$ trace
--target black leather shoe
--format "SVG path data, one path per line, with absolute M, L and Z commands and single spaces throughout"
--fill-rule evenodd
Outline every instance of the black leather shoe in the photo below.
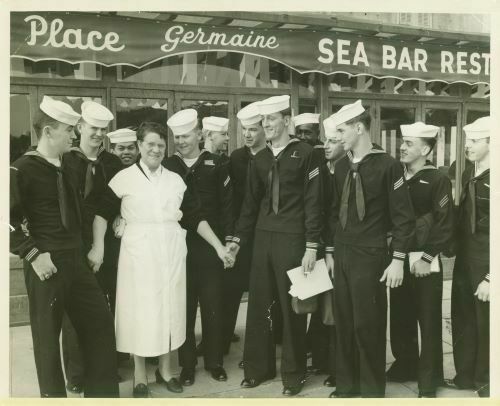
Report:
M 285 396 L 294 396 L 301 392 L 302 388 L 303 388 L 303 384 L 302 383 L 297 385 L 291 386 L 284 386 L 283 389 L 282 394 Z
M 74 394 L 79 394 L 83 392 L 83 385 L 81 384 L 67 382 L 66 387 L 67 391 L 68 391 Z
M 241 387 L 246 388 L 253 388 L 259 386 L 261 383 L 261 381 L 251 378 L 249 379 L 243 379 L 240 385 Z
M 328 396 L 331 398 L 353 398 L 357 396 L 358 396 L 358 394 L 350 393 L 339 393 L 338 391 L 334 391 Z
M 243 360 L 239 362 L 238 365 L 239 368 L 242 369 L 244 368 L 244 362 Z
M 203 350 L 203 343 L 201 340 L 200 342 L 196 347 L 196 356 L 198 357 L 203 356 L 204 351 Z
M 329 387 L 335 387 L 336 385 L 336 377 L 335 377 L 331 375 L 324 380 L 323 385 Z
M 206 368 L 210 373 L 212 378 L 217 381 L 227 381 L 227 376 L 226 372 L 223 367 L 219 366 L 212 368 Z
M 233 333 L 233 334 L 230 341 L 233 343 L 239 342 L 240 340 L 239 334 L 238 336 L 237 334 Z
M 149 396 L 149 391 L 147 385 L 143 383 L 138 383 L 140 384 L 134 385 L 133 392 L 133 397 L 136 398 L 148 398 Z
M 183 368 L 180 374 L 180 383 L 184 386 L 190 386 L 194 384 L 195 380 L 195 373 L 194 369 L 187 368 Z
M 164 383 L 169 391 L 176 393 L 182 393 L 183 389 L 181 384 L 176 378 L 172 378 L 168 381 L 165 381 L 165 380 L 161 375 L 158 369 L 155 372 L 156 382 L 159 383 Z

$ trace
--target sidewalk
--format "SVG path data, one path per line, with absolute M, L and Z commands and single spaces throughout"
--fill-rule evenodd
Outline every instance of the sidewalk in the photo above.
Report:
M 215 382 L 203 368 L 203 362 L 200 357 L 196 373 L 196 381 L 193 386 L 185 388 L 180 397 L 188 398 L 194 397 L 223 398 L 268 398 L 272 397 L 281 398 L 282 385 L 279 375 L 273 381 L 269 381 L 253 389 L 240 389 L 240 383 L 243 378 L 243 371 L 237 367 L 242 357 L 245 319 L 247 303 L 241 303 L 236 332 L 241 338 L 240 342 L 233 344 L 229 355 L 225 357 L 224 366 L 228 375 L 228 382 Z M 38 387 L 33 354 L 30 326 L 11 327 L 10 334 L 11 356 L 10 360 L 11 374 L 10 390 L 13 397 L 39 397 Z M 445 378 L 451 378 L 455 375 L 451 343 L 450 308 L 451 281 L 445 281 L 443 296 L 443 336 L 444 368 Z M 297 397 L 302 398 L 327 398 L 333 389 L 322 385 L 325 375 L 308 377 L 303 390 Z M 386 397 L 397 398 L 416 398 L 418 394 L 417 382 L 407 382 L 403 384 L 388 382 L 386 389 Z M 120 385 L 120 397 L 132 397 L 132 387 L 133 365 L 131 360 L 119 370 L 123 381 Z M 152 398 L 159 398 L 179 397 L 168 391 L 164 386 L 154 383 L 154 372 L 157 366 L 149 365 L 148 370 L 149 385 Z M 478 397 L 473 391 L 461 391 L 444 388 L 439 388 L 438 397 L 451 398 Z M 390 349 L 390 344 L 387 340 L 387 369 L 394 359 Z M 196 333 L 199 341 L 201 333 L 198 321 Z M 280 346 L 277 350 L 277 359 L 280 355 Z M 79 397 L 70 393 L 69 397 Z

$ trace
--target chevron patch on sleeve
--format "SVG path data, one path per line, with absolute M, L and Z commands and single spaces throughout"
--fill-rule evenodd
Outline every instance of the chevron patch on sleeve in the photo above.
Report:
M 318 167 L 314 169 L 309 173 L 309 180 L 313 179 L 313 178 L 319 174 L 319 169 Z
M 403 177 L 402 177 L 394 183 L 394 190 L 396 190 L 404 184 Z
M 448 195 L 446 195 L 440 200 L 439 204 L 441 208 L 445 207 L 445 205 L 449 202 L 449 198 Z

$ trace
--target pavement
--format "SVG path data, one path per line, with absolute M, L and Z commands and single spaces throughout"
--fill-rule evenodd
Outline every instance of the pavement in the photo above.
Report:
M 247 302 L 242 302 L 238 316 L 236 332 L 241 338 L 239 342 L 233 343 L 230 352 L 224 359 L 224 366 L 228 375 L 228 382 L 218 382 L 213 380 L 209 374 L 203 367 L 203 362 L 200 357 L 196 372 L 196 383 L 190 387 L 185 387 L 183 394 L 173 394 L 160 384 L 155 383 L 154 374 L 156 365 L 148 365 L 148 375 L 150 394 L 154 398 L 281 398 L 282 384 L 278 374 L 274 380 L 268 381 L 253 389 L 242 389 L 239 384 L 243 378 L 243 371 L 237 367 L 242 358 Z M 39 397 L 39 393 L 33 354 L 33 350 L 30 326 L 10 327 L 10 372 L 10 392 L 12 397 L 26 398 Z M 452 378 L 455 374 L 451 342 L 450 307 L 451 281 L 445 281 L 443 295 L 443 342 L 445 378 Z M 322 385 L 326 375 L 309 376 L 302 391 L 296 398 L 327 398 L 333 389 Z M 386 388 L 386 398 L 416 398 L 418 394 L 417 382 L 398 383 L 388 382 Z M 119 373 L 123 380 L 120 384 L 120 396 L 125 398 L 132 397 L 133 360 L 129 360 L 120 367 Z M 437 393 L 437 397 L 448 398 L 478 398 L 474 391 L 440 388 Z M 389 339 L 387 339 L 387 350 L 386 361 L 387 369 L 394 360 L 391 352 Z M 201 324 L 198 319 L 196 333 L 198 342 L 201 336 Z M 278 367 L 279 372 L 280 346 L 277 351 Z M 81 397 L 69 393 L 69 397 Z M 389 329 L 386 336 L 389 337 Z

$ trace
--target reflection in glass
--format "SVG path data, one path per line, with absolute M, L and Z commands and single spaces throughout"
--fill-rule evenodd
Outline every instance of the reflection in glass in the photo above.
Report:
M 401 132 L 400 125 L 405 124 L 411 124 L 415 122 L 415 108 L 403 108 L 385 107 L 381 106 L 380 111 L 381 147 L 392 156 L 398 160 L 400 159 L 400 152 L 399 148 L 401 143 Z
M 25 59 L 15 58 L 11 58 L 10 67 L 10 76 L 19 77 L 51 78 L 66 79 L 89 80 L 102 80 L 102 66 L 98 64 L 87 62 L 72 64 L 61 61 L 57 61 L 53 60 L 36 62 Z
M 307 73 L 299 75 L 299 97 L 310 98 L 314 98 L 316 93 L 315 91 L 315 87 L 316 75 L 313 73 Z
M 29 149 L 31 142 L 30 110 L 29 95 L 25 94 L 10 94 L 10 161 L 11 163 L 21 156 Z
M 455 176 L 456 167 L 457 131 L 457 121 L 458 111 L 453 109 L 425 109 L 425 123 L 438 126 L 439 130 L 436 144 L 429 159 L 437 168 L 441 170 L 449 176 L 452 182 L 453 196 L 455 196 L 456 187 Z
M 116 128 L 126 128 L 124 127 L 137 128 L 142 122 L 149 121 L 156 122 L 165 125 L 167 120 L 167 108 L 168 103 L 166 99 L 144 98 L 116 98 Z
M 195 85 L 227 87 L 270 88 L 290 88 L 290 69 L 284 65 L 266 58 L 240 53 L 221 51 L 200 52 L 165 58 L 139 69 L 134 67 L 122 66 L 117 67 L 117 81 L 149 83 Z
M 197 100 L 183 99 L 181 103 L 181 109 L 194 108 L 198 113 L 198 118 L 199 128 L 202 129 L 202 119 L 209 116 L 212 116 L 228 118 L 228 101 L 224 100 Z M 224 152 L 228 156 L 228 143 Z M 228 132 L 230 139 L 235 136 L 229 132 Z

